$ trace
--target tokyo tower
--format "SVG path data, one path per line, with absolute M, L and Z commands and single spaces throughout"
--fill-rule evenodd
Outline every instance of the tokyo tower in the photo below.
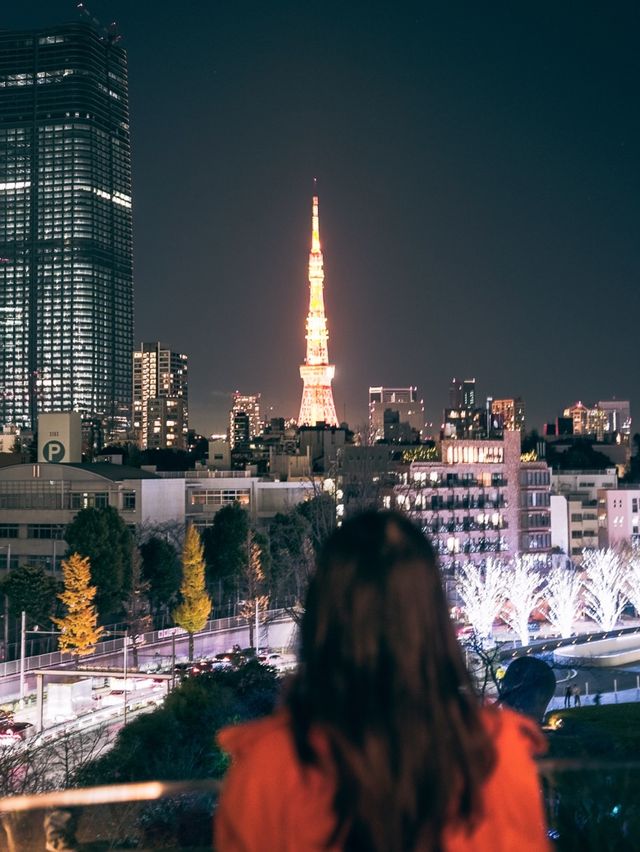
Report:
M 329 426 L 337 426 L 338 422 L 332 392 L 331 384 L 335 371 L 335 366 L 329 364 L 328 351 L 328 333 L 324 307 L 323 290 L 324 274 L 319 232 L 318 196 L 314 194 L 312 210 L 312 233 L 311 250 L 309 256 L 309 281 L 310 293 L 309 310 L 306 323 L 306 358 L 304 364 L 300 366 L 300 375 L 303 380 L 303 390 L 298 425 L 307 425 L 314 426 L 320 421 Z

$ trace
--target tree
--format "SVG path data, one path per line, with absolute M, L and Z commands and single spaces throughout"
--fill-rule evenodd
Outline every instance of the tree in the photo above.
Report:
M 194 649 L 194 634 L 200 631 L 205 626 L 211 610 L 211 600 L 206 591 L 205 582 L 205 563 L 202 544 L 198 531 L 194 526 L 190 525 L 187 530 L 183 551 L 183 574 L 182 583 L 180 588 L 181 602 L 175 609 L 173 614 L 176 624 L 186 630 L 189 635 L 189 661 L 193 661 Z
M 242 581 L 242 591 L 244 596 L 238 611 L 240 616 L 247 618 L 249 627 L 249 643 L 251 647 L 257 647 L 259 639 L 256 635 L 254 644 L 254 623 L 256 611 L 260 612 L 267 609 L 270 597 L 266 593 L 265 573 L 263 561 L 265 557 L 265 548 L 261 545 L 255 532 L 249 531 L 247 545 L 247 554 Z
M 480 642 L 485 645 L 491 636 L 494 621 L 502 609 L 506 596 L 506 582 L 504 564 L 499 560 L 488 557 L 484 568 L 472 562 L 467 563 L 460 568 L 456 578 L 457 587 L 461 598 L 467 619 L 472 626 Z
M 2 590 L 9 598 L 11 616 L 17 617 L 24 610 L 32 621 L 41 626 L 45 626 L 50 622 L 50 618 L 55 608 L 56 597 L 60 589 L 60 583 L 45 572 L 40 566 L 24 565 L 12 570 L 2 582 Z
M 634 545 L 628 557 L 627 566 L 627 594 L 630 602 L 634 608 L 637 615 L 640 614 L 640 546 Z
M 128 632 L 132 642 L 133 667 L 138 668 L 138 649 L 143 639 L 143 634 L 150 630 L 152 622 L 147 594 L 150 584 L 142 578 L 142 559 L 139 548 L 135 547 L 132 556 L 132 576 L 131 589 L 124 606 L 126 619 L 128 626 Z
M 624 607 L 628 602 L 626 571 L 620 555 L 610 548 L 595 550 L 585 550 L 583 557 L 585 608 L 585 613 L 605 631 L 612 630 L 618 622 Z
M 505 578 L 507 582 L 506 605 L 503 611 L 503 617 L 505 621 L 518 636 L 523 647 L 529 644 L 529 618 L 541 601 L 542 579 L 540 572 L 535 568 L 535 562 L 533 556 L 515 556 L 505 570 Z
M 64 589 L 58 596 L 68 612 L 61 618 L 52 618 L 53 623 L 61 630 L 58 640 L 60 651 L 69 651 L 78 657 L 93 653 L 96 644 L 102 635 L 103 629 L 97 626 L 98 616 L 93 601 L 96 595 L 96 587 L 90 585 L 91 571 L 89 558 L 74 553 L 62 562 Z
M 204 551 L 207 567 L 207 584 L 210 591 L 216 588 L 219 600 L 231 596 L 238 598 L 238 585 L 246 560 L 246 545 L 249 528 L 249 517 L 247 512 L 237 501 L 222 507 L 215 515 L 212 526 L 205 529 L 203 536 Z
M 279 513 L 274 518 L 269 528 L 269 541 L 271 557 L 271 595 L 278 600 L 278 605 L 284 604 L 296 621 L 300 617 L 309 582 L 315 567 L 315 561 L 311 536 L 311 525 L 300 511 L 294 510 L 286 514 Z
M 91 580 L 97 588 L 95 603 L 103 623 L 108 616 L 121 611 L 122 605 L 131 588 L 131 559 L 133 544 L 133 537 L 116 509 L 112 507 L 81 509 L 65 530 L 65 539 L 69 547 L 68 554 L 76 553 L 89 558 L 91 566 Z
M 320 492 L 310 499 L 300 504 L 296 509 L 309 522 L 311 540 L 316 553 L 320 550 L 325 541 L 336 527 L 336 505 L 332 496 L 325 492 Z
M 148 585 L 146 593 L 151 607 L 154 612 L 173 606 L 177 600 L 182 576 L 182 570 L 179 557 L 175 547 L 163 537 L 154 535 L 140 545 L 139 549 L 142 559 L 142 579 Z
M 570 562 L 566 559 L 567 565 L 557 565 L 551 569 L 546 581 L 544 599 L 548 607 L 547 617 L 549 621 L 558 631 L 563 638 L 567 638 L 572 635 L 574 622 L 580 615 L 582 608 L 581 594 L 582 588 L 582 580 L 579 573 L 572 568 Z
M 131 782 L 150 780 L 175 780 L 201 778 L 220 778 L 229 764 L 216 742 L 215 736 L 220 727 L 265 715 L 273 710 L 280 690 L 280 682 L 272 668 L 251 661 L 236 670 L 230 669 L 203 674 L 187 679 L 168 695 L 162 707 L 148 714 L 142 715 L 121 729 L 111 750 L 91 765 L 84 766 L 75 781 L 82 785 Z

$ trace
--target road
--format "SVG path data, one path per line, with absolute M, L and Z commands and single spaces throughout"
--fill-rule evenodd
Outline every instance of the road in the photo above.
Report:
M 241 625 L 236 628 L 213 630 L 194 635 L 194 658 L 209 656 L 228 650 L 235 644 L 245 647 L 249 645 L 249 625 Z M 260 647 L 289 648 L 293 638 L 295 626 L 291 618 L 283 617 L 260 626 Z M 173 644 L 171 636 L 155 642 L 142 645 L 138 650 L 138 666 L 142 671 L 147 667 L 170 666 L 173 658 Z M 96 654 L 83 658 L 81 666 L 122 669 L 124 662 L 122 649 L 121 651 L 105 654 Z M 8 703 L 16 700 L 19 696 L 19 675 L 7 675 L 0 679 L 0 703 Z M 188 660 L 188 639 L 186 635 L 175 636 L 175 657 L 177 662 Z M 25 679 L 25 695 L 35 694 L 35 678 L 27 672 Z M 73 671 L 72 663 L 56 665 L 56 668 L 68 668 Z M 131 650 L 128 650 L 128 666 L 132 667 L 133 663 Z

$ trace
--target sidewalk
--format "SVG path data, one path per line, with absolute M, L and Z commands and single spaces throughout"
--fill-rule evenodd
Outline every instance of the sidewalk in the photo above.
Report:
M 620 690 L 616 692 L 610 692 L 600 693 L 600 705 L 611 704 L 640 702 L 640 689 L 636 688 Z M 547 711 L 567 709 L 564 704 L 564 696 L 554 696 L 548 706 Z M 581 706 L 595 706 L 594 693 L 588 694 L 583 694 L 580 696 L 581 700 Z M 573 709 L 573 700 L 571 706 Z

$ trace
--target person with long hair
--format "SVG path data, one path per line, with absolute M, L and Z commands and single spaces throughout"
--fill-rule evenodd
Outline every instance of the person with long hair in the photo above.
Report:
M 217 852 L 342 850 L 348 852 L 537 852 L 548 849 L 541 798 L 533 756 L 544 749 L 544 740 L 534 723 L 508 710 L 483 707 L 476 696 L 452 625 L 433 547 L 407 517 L 391 512 L 368 512 L 347 521 L 329 537 L 318 558 L 317 572 L 310 583 L 302 625 L 299 667 L 286 696 L 284 707 L 268 718 L 222 730 L 218 742 L 232 757 L 215 818 Z

